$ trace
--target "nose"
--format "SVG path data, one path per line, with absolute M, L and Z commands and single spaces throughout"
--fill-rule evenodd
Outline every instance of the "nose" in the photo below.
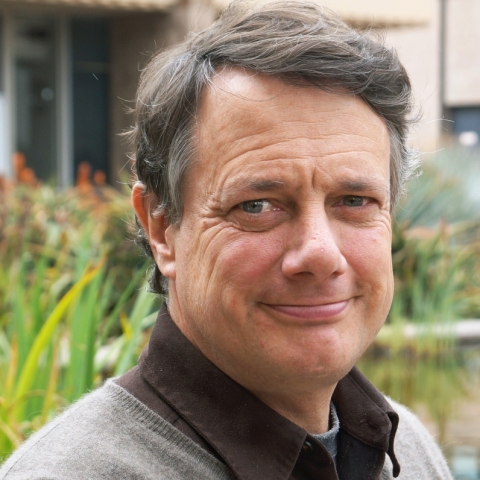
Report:
M 282 259 L 282 271 L 285 276 L 294 279 L 308 275 L 318 281 L 333 275 L 337 276 L 346 272 L 347 266 L 347 261 L 341 250 L 333 228 L 332 221 L 328 217 L 324 209 L 317 209 L 297 221 L 288 241 L 288 247 Z

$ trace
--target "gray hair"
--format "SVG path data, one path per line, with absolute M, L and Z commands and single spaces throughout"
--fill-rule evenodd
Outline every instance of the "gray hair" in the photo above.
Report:
M 235 1 L 227 8 L 216 22 L 199 34 L 191 35 L 184 43 L 156 55 L 142 73 L 134 111 L 136 120 L 128 136 L 133 147 L 134 169 L 137 177 L 145 186 L 145 194 L 150 195 L 152 212 L 162 211 L 171 225 L 181 222 L 183 205 L 182 180 L 194 153 L 193 130 L 200 95 L 215 73 L 225 67 L 234 66 L 280 78 L 287 83 L 301 86 L 306 84 L 326 90 L 345 90 L 359 97 L 384 119 L 389 130 L 391 147 L 390 170 L 390 190 L 392 211 L 404 192 L 405 185 L 416 169 L 418 159 L 405 143 L 411 121 L 412 103 L 410 81 L 393 48 L 386 47 L 380 36 L 370 32 L 360 32 L 348 26 L 332 12 L 313 3 L 282 0 L 254 7 L 244 1 Z M 150 279 L 152 291 L 166 294 L 166 284 L 156 264 Z M 148 239 L 137 221 L 138 229 L 137 240 L 148 255 L 152 256 Z

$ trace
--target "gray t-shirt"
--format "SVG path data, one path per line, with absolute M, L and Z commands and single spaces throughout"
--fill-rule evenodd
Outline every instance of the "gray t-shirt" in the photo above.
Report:
M 322 434 L 312 434 L 312 436 L 322 444 L 327 450 L 335 461 L 337 453 L 337 436 L 339 432 L 340 426 L 340 421 L 335 407 L 332 401 L 330 404 L 330 422 L 331 428 L 326 432 Z

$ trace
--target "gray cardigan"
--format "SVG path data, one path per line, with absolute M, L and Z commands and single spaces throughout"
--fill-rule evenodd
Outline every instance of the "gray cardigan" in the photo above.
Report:
M 108 381 L 103 387 L 85 396 L 45 427 L 30 437 L 0 468 L 0 480 L 112 480 L 230 480 L 234 478 L 228 467 L 219 461 L 112 381 Z M 399 415 L 400 421 L 395 443 L 395 452 L 401 466 L 400 480 L 447 480 L 452 478 L 442 454 L 433 439 L 417 418 L 407 408 L 389 400 Z M 393 480 L 391 463 L 387 455 L 381 480 Z

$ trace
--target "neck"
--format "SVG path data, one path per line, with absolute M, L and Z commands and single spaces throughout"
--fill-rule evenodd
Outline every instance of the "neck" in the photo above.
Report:
M 304 429 L 311 434 L 321 434 L 329 431 L 330 407 L 330 403 L 332 395 L 336 385 L 324 391 L 298 395 L 293 398 L 260 392 L 251 391 L 253 394 L 263 402 L 278 413 Z

